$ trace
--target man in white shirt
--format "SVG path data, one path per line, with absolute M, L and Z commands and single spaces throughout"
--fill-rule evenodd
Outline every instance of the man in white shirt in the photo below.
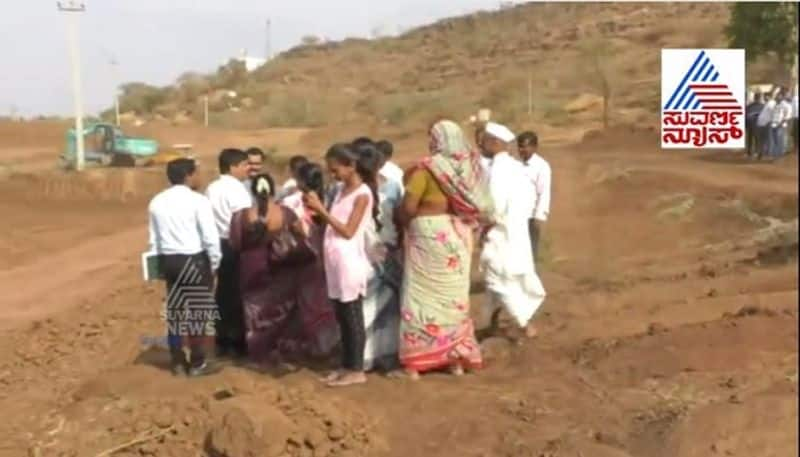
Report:
M 295 155 L 290 158 L 288 168 L 290 178 L 284 183 L 276 194 L 275 201 L 279 201 L 292 194 L 298 191 L 297 182 L 297 175 L 298 171 L 301 167 L 309 162 L 305 156 L 299 155 Z
M 379 174 L 383 177 L 400 185 L 401 190 L 403 190 L 403 181 L 404 173 L 403 169 L 391 161 L 393 154 L 393 147 L 392 143 L 386 140 L 378 141 L 375 146 L 382 155 L 383 157 L 383 164 L 379 170 Z
M 217 350 L 219 356 L 235 356 L 242 357 L 246 354 L 246 350 L 243 309 L 239 289 L 239 259 L 229 242 L 230 222 L 234 213 L 252 206 L 252 197 L 242 182 L 248 177 L 248 158 L 246 152 L 236 149 L 225 149 L 220 153 L 218 161 L 220 174 L 219 178 L 210 184 L 205 193 L 210 201 L 220 239 L 222 258 L 217 277 L 216 299 L 220 312 L 220 318 L 217 329 Z
M 788 134 L 789 124 L 792 114 L 792 106 L 787 93 L 784 91 L 779 95 L 777 104 L 773 112 L 771 127 L 774 131 L 774 146 L 773 155 L 777 157 L 785 154 L 788 149 Z
M 264 172 L 263 171 L 265 156 L 264 152 L 260 148 L 252 147 L 245 151 L 247 155 L 248 169 L 248 177 L 244 182 L 245 188 L 250 192 L 253 197 L 252 192 L 252 178 Z
M 756 122 L 759 139 L 758 159 L 761 159 L 764 154 L 770 155 L 771 150 L 771 132 L 770 125 L 776 105 L 775 101 L 770 94 L 766 93 L 764 95 L 764 105 L 758 117 Z
M 543 226 L 549 217 L 551 193 L 551 169 L 547 161 L 538 154 L 538 137 L 534 132 L 526 131 L 517 137 L 518 152 L 525 167 L 525 171 L 533 186 L 533 211 L 528 222 L 529 231 L 534 260 L 539 260 L 539 242 Z
M 522 164 L 508 153 L 508 147 L 515 137 L 509 129 L 499 124 L 489 122 L 484 131 L 481 148 L 486 156 L 491 159 L 489 178 L 489 184 L 494 210 L 492 217 L 494 224 L 487 233 L 481 255 L 481 265 L 484 272 L 489 298 L 488 310 L 493 313 L 492 326 L 496 327 L 496 310 L 502 306 L 514 319 L 519 328 L 528 337 L 534 337 L 537 330 L 529 323 L 545 298 L 545 291 L 535 269 L 528 230 L 528 222 L 533 206 L 532 198 L 533 188 Z
M 171 187 L 157 194 L 149 203 L 149 251 L 158 254 L 160 268 L 166 281 L 168 294 L 165 315 L 167 322 L 168 345 L 170 349 L 172 370 L 175 375 L 203 376 L 219 370 L 207 362 L 205 352 L 205 342 L 213 333 L 213 322 L 218 315 L 213 295 L 213 273 L 220 266 L 221 254 L 218 234 L 210 203 L 204 196 L 196 192 L 198 181 L 195 161 L 187 158 L 180 158 L 167 163 L 167 175 Z M 187 337 L 190 353 L 189 361 L 183 351 L 183 337 Z
M 796 155 L 798 152 L 798 145 L 800 141 L 798 137 L 798 88 L 797 86 L 793 89 L 792 104 L 792 120 L 791 122 L 792 126 L 793 148 Z

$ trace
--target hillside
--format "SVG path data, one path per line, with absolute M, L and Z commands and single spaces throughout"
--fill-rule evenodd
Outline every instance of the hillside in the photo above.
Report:
M 610 119 L 612 123 L 648 122 L 657 119 L 660 85 L 660 50 L 667 47 L 682 48 L 726 46 L 723 29 L 729 16 L 726 3 L 687 3 L 665 4 L 643 3 L 531 3 L 496 12 L 483 12 L 446 20 L 410 31 L 399 37 L 370 40 L 352 40 L 293 48 L 251 74 L 233 63 L 210 75 L 185 74 L 174 86 L 158 89 L 136 84 L 128 85 L 122 108 L 141 117 L 162 119 L 175 123 L 189 123 L 203 119 L 203 94 L 210 93 L 210 124 L 220 127 L 251 128 L 337 125 L 368 122 L 396 126 L 415 125 L 441 113 L 463 120 L 480 105 L 492 107 L 505 122 L 533 121 L 539 125 L 564 126 L 579 120 L 584 125 L 600 122 L 602 110 L 599 100 L 605 79 L 612 92 Z M 762 69 L 770 67 L 763 62 L 748 69 L 754 79 L 771 77 Z M 528 115 L 528 78 L 532 87 L 532 120 Z M 236 98 L 225 95 L 234 90 Z

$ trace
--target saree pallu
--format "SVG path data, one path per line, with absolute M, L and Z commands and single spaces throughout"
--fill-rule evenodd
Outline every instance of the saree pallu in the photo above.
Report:
M 369 281 L 367 287 L 367 293 L 363 300 L 363 307 L 366 336 L 366 340 L 364 356 L 364 368 L 368 371 L 375 369 L 389 370 L 397 368 L 400 319 L 400 306 L 399 297 L 402 269 L 399 258 L 399 252 L 389 252 L 385 259 L 374 267 L 375 274 Z
M 480 348 L 475 337 L 474 323 L 469 314 L 470 267 L 471 263 L 472 230 L 457 218 L 450 215 L 420 216 L 412 220 L 406 233 L 400 333 L 400 362 L 408 370 L 422 372 L 451 366 L 457 362 L 467 369 L 478 369 L 482 364 Z

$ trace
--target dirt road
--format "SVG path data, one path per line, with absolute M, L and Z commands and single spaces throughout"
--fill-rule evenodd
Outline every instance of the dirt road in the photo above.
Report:
M 0 425 L 0 456 L 93 456 L 139 437 L 154 436 L 113 455 L 198 456 L 227 439 L 246 443 L 244 430 L 265 417 L 281 450 L 275 456 L 404 456 L 408 455 L 632 457 L 740 455 L 781 457 L 798 453 L 797 340 L 797 158 L 773 164 L 742 163 L 727 153 L 659 153 L 651 143 L 611 137 L 599 142 L 544 148 L 554 170 L 554 207 L 545 231 L 547 252 L 540 268 L 549 296 L 539 316 L 541 338 L 517 348 L 500 339 L 485 340 L 486 370 L 460 379 L 433 374 L 416 383 L 372 376 L 367 386 L 329 391 L 317 384 L 315 372 L 265 373 L 231 367 L 217 377 L 194 381 L 175 380 L 163 369 L 164 353 L 141 347 L 142 338 L 163 333 L 158 313 L 163 290 L 141 282 L 138 257 L 145 244 L 145 202 L 161 185 L 159 176 L 100 171 L 87 181 L 44 174 L 6 176 L 0 183 L 0 210 L 9 217 L 0 240 L 0 284 L 5 292 L 0 307 L 0 406 L 11 418 Z M 224 415 L 220 407 L 258 405 L 258 411 L 238 416 Z M 230 457 L 270 454 L 248 454 L 231 444 Z M 92 196 L 102 188 L 109 189 L 103 203 Z

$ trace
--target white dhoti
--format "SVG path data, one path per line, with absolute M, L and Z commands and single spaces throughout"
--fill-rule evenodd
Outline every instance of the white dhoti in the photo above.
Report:
M 487 317 L 500 307 L 504 307 L 520 327 L 526 326 L 545 300 L 546 292 L 536 272 L 530 241 L 528 226 L 528 219 L 532 211 L 532 196 L 534 190 L 521 165 L 506 153 L 502 153 L 493 160 L 491 171 L 490 186 L 495 210 L 494 217 L 495 225 L 489 230 L 481 255 L 481 265 L 489 295 L 488 303 L 484 308 Z

